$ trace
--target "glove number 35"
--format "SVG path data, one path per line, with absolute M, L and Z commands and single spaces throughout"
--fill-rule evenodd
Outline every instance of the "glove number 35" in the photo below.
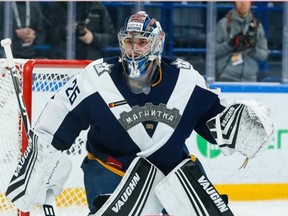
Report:
M 71 105 L 73 105 L 73 104 L 75 101 L 77 97 L 77 96 L 80 92 L 80 90 L 77 85 L 77 79 L 76 79 L 72 81 L 73 85 L 72 87 L 68 87 L 65 92 L 69 100 Z

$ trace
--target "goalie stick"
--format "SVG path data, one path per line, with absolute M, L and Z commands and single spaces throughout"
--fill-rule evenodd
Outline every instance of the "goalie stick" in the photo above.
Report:
M 34 165 L 37 157 L 37 143 L 38 137 L 31 128 L 29 119 L 27 113 L 26 106 L 23 97 L 23 95 L 18 77 L 18 70 L 15 65 L 13 56 L 11 48 L 11 39 L 7 38 L 1 41 L 1 45 L 4 49 L 6 57 L 8 67 L 11 75 L 14 88 L 16 94 L 21 116 L 23 121 L 24 126 L 29 145 L 21 157 L 16 168 L 15 173 L 18 173 L 17 179 L 20 175 L 24 175 L 17 183 L 17 187 L 23 184 L 23 191 L 17 196 L 13 198 L 12 202 L 16 200 L 24 194 Z M 42 206 L 43 210 L 45 216 L 56 216 L 56 206 L 52 190 L 47 192 L 46 204 Z M 16 179 L 14 174 L 7 189 L 6 195 L 10 193 L 14 190 L 15 186 L 11 183 Z M 24 160 L 24 163 L 20 162 Z

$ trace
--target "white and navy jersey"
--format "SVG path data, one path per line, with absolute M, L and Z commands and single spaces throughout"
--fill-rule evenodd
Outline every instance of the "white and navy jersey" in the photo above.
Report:
M 74 77 L 58 92 L 51 99 L 42 113 L 35 127 L 36 132 L 55 147 L 60 150 L 68 149 L 81 131 L 89 128 L 87 140 L 87 151 L 103 161 L 111 158 L 121 164 L 124 171 L 136 156 L 142 156 L 148 159 L 166 174 L 184 159 L 189 156 L 184 142 L 194 130 L 211 143 L 216 143 L 206 125 L 207 120 L 224 110 L 224 106 L 220 102 L 219 96 L 207 88 L 203 78 L 189 63 L 179 59 L 162 57 L 160 81 L 152 87 L 149 94 L 135 94 L 130 91 L 123 74 L 122 64 L 118 57 L 102 59 L 94 61 L 87 66 L 85 71 Z

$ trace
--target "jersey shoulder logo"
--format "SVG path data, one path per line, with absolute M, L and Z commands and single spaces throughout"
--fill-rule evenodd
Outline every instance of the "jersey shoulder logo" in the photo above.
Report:
M 183 60 L 179 58 L 176 59 L 176 60 L 171 63 L 171 65 L 175 65 L 178 69 L 191 69 L 192 67 L 192 65 L 186 61 Z
M 93 65 L 93 66 L 95 70 L 98 75 L 99 76 L 101 76 L 103 73 L 108 72 L 106 73 L 111 73 L 111 69 L 113 66 L 113 64 L 109 64 L 106 62 L 102 62 L 104 63 L 100 63 Z

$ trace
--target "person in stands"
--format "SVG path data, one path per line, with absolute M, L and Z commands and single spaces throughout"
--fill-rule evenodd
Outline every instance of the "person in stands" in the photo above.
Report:
M 12 13 L 12 34 L 11 38 L 12 42 L 12 50 L 15 58 L 23 58 L 27 59 L 32 58 L 38 58 L 37 51 L 35 48 L 36 45 L 43 45 L 45 36 L 45 30 L 43 26 L 42 17 L 43 17 L 42 13 L 41 8 L 38 2 L 31 1 L 27 1 L 19 2 L 11 1 Z M 4 23 L 1 19 L 0 26 L 0 38 L 4 38 Z M 4 13 L 4 8 L 5 2 L 0 2 L 0 14 L 3 15 Z
M 76 2 L 76 20 L 74 32 L 76 40 L 75 43 L 75 59 L 88 59 L 93 60 L 104 56 L 103 49 L 109 45 L 114 45 L 117 41 L 116 32 L 111 18 L 105 6 L 100 2 L 93 1 L 91 2 Z M 66 58 L 67 25 L 67 2 L 50 2 L 44 5 L 43 11 L 45 19 L 45 25 L 48 33 L 46 39 L 46 43 L 51 45 L 51 51 L 48 58 L 59 58 L 63 59 Z
M 262 24 L 255 17 L 251 9 L 251 1 L 235 1 L 235 8 L 229 11 L 225 17 L 219 20 L 216 29 L 216 81 L 229 82 L 257 82 L 257 78 L 259 74 L 259 61 L 263 61 L 267 60 L 268 54 L 267 41 Z

